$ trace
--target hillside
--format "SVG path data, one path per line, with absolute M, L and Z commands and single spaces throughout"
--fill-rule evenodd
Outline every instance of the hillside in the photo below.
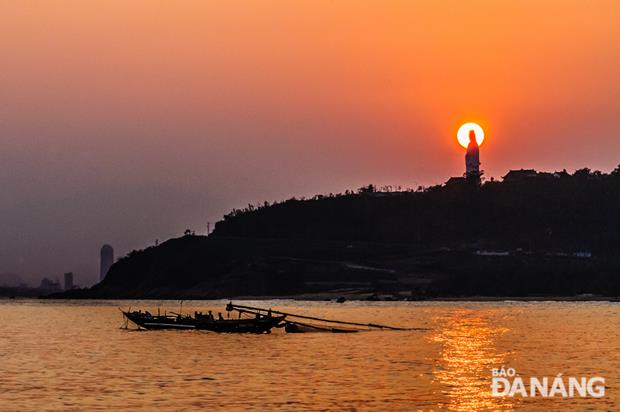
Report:
M 134 251 L 113 266 L 105 281 L 89 290 L 67 293 L 65 297 L 179 297 L 212 298 L 238 296 L 274 296 L 322 293 L 328 291 L 362 297 L 370 297 L 385 294 L 414 298 L 461 296 L 536 296 L 592 294 L 620 296 L 618 274 L 620 266 L 620 170 L 604 174 L 583 169 L 572 175 L 565 173 L 515 173 L 501 182 L 487 182 L 480 187 L 461 182 L 409 192 L 377 192 L 372 186 L 340 195 L 319 196 L 233 211 L 218 223 L 209 237 L 187 235 L 141 251 Z

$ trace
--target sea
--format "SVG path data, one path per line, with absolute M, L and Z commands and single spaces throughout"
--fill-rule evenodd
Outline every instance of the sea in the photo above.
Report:
M 272 334 L 220 334 L 198 331 L 141 331 L 126 325 L 118 308 L 190 313 L 209 310 L 225 314 L 226 301 L 94 301 L 0 300 L 0 411 L 406 411 L 580 411 L 620 411 L 620 302 L 346 302 L 271 300 L 238 302 L 243 304 L 332 319 L 413 328 L 407 331 L 367 330 L 350 334 L 322 333 L 286 334 L 283 329 L 274 329 Z M 591 392 L 568 394 L 570 378 L 592 384 Z M 532 377 L 541 382 L 546 378 L 552 395 L 542 396 L 540 391 L 530 396 Z M 528 395 L 520 391 L 506 393 L 520 378 Z M 504 386 L 494 394 L 492 386 L 500 377 Z M 565 393 L 551 384 L 557 380 L 562 381 Z

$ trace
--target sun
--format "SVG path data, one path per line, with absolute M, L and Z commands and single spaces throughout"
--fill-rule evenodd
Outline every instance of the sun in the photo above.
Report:
M 467 148 L 469 141 L 469 134 L 472 129 L 475 133 L 478 145 L 482 144 L 484 140 L 484 132 L 481 126 L 473 122 L 469 122 L 464 124 L 459 128 L 457 133 L 457 137 L 459 144 L 465 148 Z

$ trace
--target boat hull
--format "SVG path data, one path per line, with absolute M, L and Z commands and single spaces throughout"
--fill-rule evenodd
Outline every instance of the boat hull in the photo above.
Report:
M 202 330 L 223 333 L 269 333 L 272 328 L 276 326 L 284 320 L 285 316 L 273 317 L 263 317 L 259 319 L 214 320 L 202 319 L 198 319 L 187 316 L 154 316 L 137 312 L 123 312 L 124 316 L 129 320 L 144 329 L 157 330 L 166 329 L 189 330 Z

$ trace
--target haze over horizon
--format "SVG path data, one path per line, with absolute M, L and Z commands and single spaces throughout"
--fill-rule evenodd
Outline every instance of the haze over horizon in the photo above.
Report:
M 63 272 L 74 271 L 77 284 L 90 285 L 98 279 L 99 249 L 105 242 L 113 245 L 118 256 L 182 234 L 186 227 L 205 234 L 208 221 L 214 222 L 233 209 L 252 203 L 354 189 L 369 183 L 408 187 L 437 184 L 463 173 L 463 150 L 456 141 L 456 128 L 466 120 L 481 123 L 487 135 L 480 154 L 486 177 L 502 177 L 509 169 L 570 170 L 586 167 L 608 172 L 620 164 L 620 2 L 607 0 L 590 3 L 574 1 L 398 1 L 376 2 L 307 0 L 224 3 L 197 1 L 178 3 L 153 0 L 90 2 L 62 0 L 38 3 L 10 2 L 0 3 L 0 50 L 4 51 L 0 77 L 0 186 L 0 275 L 11 273 L 34 285 L 44 276 L 60 279 Z

